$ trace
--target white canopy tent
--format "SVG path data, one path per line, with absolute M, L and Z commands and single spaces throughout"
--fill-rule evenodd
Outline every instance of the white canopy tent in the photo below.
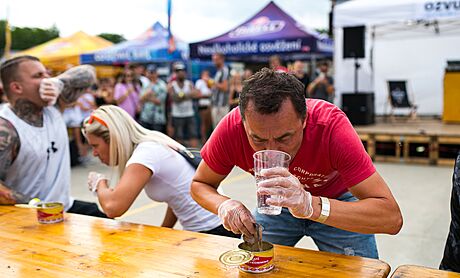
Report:
M 358 72 L 358 91 L 363 92 L 375 92 L 375 110 L 377 114 L 386 114 L 388 105 L 387 80 L 407 80 L 409 92 L 418 107 L 418 113 L 426 115 L 441 115 L 443 108 L 443 85 L 444 71 L 448 60 L 460 60 L 460 1 L 396 0 L 354 0 L 336 6 L 334 13 L 335 57 L 335 82 L 337 101 L 340 102 L 342 93 L 354 92 L 354 59 L 343 59 L 343 27 L 365 26 L 365 58 L 358 59 L 361 66 Z

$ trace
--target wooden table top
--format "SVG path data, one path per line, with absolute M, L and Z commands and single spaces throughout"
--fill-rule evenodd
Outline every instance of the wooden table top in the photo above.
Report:
M 53 224 L 41 224 L 37 222 L 35 210 L 8 206 L 0 206 L 0 272 L 2 277 L 63 277 L 67 276 L 82 277 L 106 276 L 113 277 L 254 277 L 254 274 L 242 273 L 236 268 L 227 268 L 219 262 L 218 257 L 227 250 L 235 249 L 242 240 L 159 227 L 135 224 L 74 214 L 65 214 L 65 222 Z M 275 245 L 275 269 L 260 276 L 281 277 L 387 277 L 390 270 L 389 265 L 379 260 L 370 259 Z
M 411 265 L 401 265 L 396 269 L 391 278 L 407 278 L 411 277 L 416 278 L 460 278 L 460 273 L 449 272 L 436 269 L 429 268 L 421 266 Z

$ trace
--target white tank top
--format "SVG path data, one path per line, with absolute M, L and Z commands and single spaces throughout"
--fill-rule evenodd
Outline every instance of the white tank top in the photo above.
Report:
M 11 110 L 10 105 L 3 105 L 0 109 L 0 117 L 10 121 L 15 128 L 19 136 L 20 142 L 20 150 L 15 160 L 8 171 L 5 182 L 9 186 L 13 189 L 21 193 L 31 197 L 37 197 L 41 200 L 47 202 L 62 202 L 66 211 L 73 205 L 73 199 L 70 195 L 70 155 L 67 130 L 61 113 L 54 107 L 47 107 L 43 109 L 43 127 L 35 127 L 30 125 L 21 119 Z
M 181 102 L 174 102 L 173 100 L 172 104 L 171 115 L 174 117 L 182 118 L 186 117 L 190 117 L 194 116 L 193 103 L 192 99 L 188 99 Z M 180 88 L 177 82 L 178 81 L 173 81 L 172 84 L 173 90 L 177 93 L 182 92 L 187 96 L 191 94 L 191 83 L 189 80 L 185 80 L 183 88 Z

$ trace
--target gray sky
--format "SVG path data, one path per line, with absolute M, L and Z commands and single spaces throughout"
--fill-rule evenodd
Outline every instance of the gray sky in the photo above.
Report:
M 66 36 L 81 30 L 93 35 L 101 33 L 114 33 L 121 34 L 128 39 L 132 39 L 144 31 L 155 22 L 160 21 L 165 27 L 167 23 L 167 0 L 47 0 L 0 0 L 0 19 L 6 18 L 6 11 L 9 6 L 9 18 L 12 26 L 48 28 L 55 24 L 61 32 L 61 36 Z M 221 34 L 242 23 L 268 4 L 270 0 L 172 0 L 172 31 L 174 35 L 188 42 L 204 40 Z M 330 0 L 275 0 L 276 4 L 302 24 L 311 28 L 327 28 L 330 5 Z

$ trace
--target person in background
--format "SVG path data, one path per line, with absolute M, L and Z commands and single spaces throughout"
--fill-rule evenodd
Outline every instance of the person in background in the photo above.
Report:
M 215 128 L 219 122 L 229 111 L 229 86 L 228 82 L 230 76 L 228 67 L 225 64 L 225 58 L 224 54 L 220 53 L 213 53 L 212 58 L 213 62 L 216 67 L 216 72 L 213 79 L 212 91 L 211 102 L 211 109 L 213 125 L 213 128 Z
M 246 68 L 243 73 L 243 81 L 248 79 L 253 75 L 253 71 L 251 69 L 247 68 Z
M 78 149 L 79 153 L 79 159 L 82 163 L 86 163 L 88 160 L 87 156 L 89 147 L 81 134 L 79 127 L 85 118 L 91 114 L 93 110 L 97 108 L 95 98 L 96 92 L 95 85 L 91 86 L 93 87 L 87 89 L 84 94 L 80 96 L 75 104 L 74 108 L 77 110 L 74 116 L 79 115 L 80 117 L 79 122 L 79 126 L 73 126 L 72 131 L 73 129 L 73 136 L 72 136 L 77 144 Z
M 178 62 L 173 65 L 176 76 L 176 80 L 172 81 L 168 86 L 168 92 L 172 100 L 171 109 L 172 126 L 174 130 L 174 138 L 186 146 L 195 148 L 198 147 L 198 142 L 197 127 L 193 105 L 193 100 L 199 97 L 198 93 L 194 90 L 193 83 L 186 79 L 186 69 L 184 63 Z
M 98 87 L 96 91 L 95 102 L 98 107 L 103 105 L 112 104 L 116 104 L 116 102 L 114 98 L 114 79 L 112 78 L 100 78 Z
M 236 71 L 232 71 L 232 73 L 230 81 L 230 92 L 229 96 L 230 100 L 230 110 L 234 109 L 234 108 L 238 107 L 239 101 L 239 97 L 242 91 L 243 86 L 242 81 L 242 76 L 240 72 Z
M 334 90 L 333 79 L 328 73 L 328 65 L 327 61 L 325 61 L 320 63 L 319 70 L 320 71 L 317 77 L 308 85 L 307 90 L 308 94 L 310 98 L 321 99 L 332 103 L 334 98 L 335 88 Z
M 149 79 L 149 84 L 146 89 L 142 92 L 141 97 L 142 110 L 141 110 L 139 122 L 144 127 L 151 130 L 156 130 L 166 134 L 166 126 L 167 122 L 166 115 L 167 86 L 165 82 L 158 77 L 157 69 L 154 64 L 147 67 L 147 75 Z
M 93 149 L 93 155 L 99 158 L 101 162 L 109 166 L 118 168 L 119 181 L 114 188 L 110 188 L 107 178 L 102 174 L 95 172 L 90 172 L 88 176 L 89 189 L 97 194 L 98 199 L 105 213 L 112 218 L 120 216 L 128 210 L 142 190 L 154 201 L 166 202 L 168 206 L 163 222 L 160 226 L 172 228 L 178 220 L 185 230 L 235 237 L 237 236 L 223 228 L 218 217 L 202 208 L 192 199 L 189 193 L 191 180 L 195 170 L 176 150 L 185 149 L 182 145 L 160 132 L 147 130 L 134 121 L 125 111 L 113 105 L 99 107 L 83 124 L 83 132 Z
M 88 147 L 85 143 L 82 136 L 80 131 L 83 118 L 81 114 L 81 110 L 77 108 L 76 103 L 72 103 L 74 104 L 67 105 L 62 112 L 64 121 L 66 125 L 68 131 L 70 152 L 70 162 L 72 167 L 82 164 L 86 160 L 82 157 L 86 157 L 88 151 Z
M 277 71 L 284 72 L 288 72 L 288 69 L 282 64 L 281 57 L 278 55 L 273 55 L 269 57 L 269 66 L 272 70 Z
M 134 80 L 138 82 L 141 87 L 141 91 L 142 90 L 148 89 L 147 88 L 150 83 L 150 82 L 149 78 L 145 76 L 145 72 L 146 68 L 143 64 L 134 64 L 130 66 L 130 68 L 134 75 Z
M 210 97 L 212 92 L 211 89 L 213 80 L 210 77 L 209 71 L 203 70 L 201 73 L 201 78 L 195 82 L 195 88 L 200 92 L 200 96 L 198 102 L 198 107 L 201 123 L 201 128 L 200 126 L 202 145 L 206 142 L 209 136 L 208 135 L 212 128 L 211 103 Z
M 76 103 L 76 107 L 80 110 L 82 117 L 81 121 L 82 123 L 83 119 L 90 115 L 93 110 L 97 108 L 96 102 L 95 99 L 96 91 L 93 85 L 92 87 L 87 89 L 84 94 L 79 97 Z
M 264 227 L 263 238 L 270 243 L 293 246 L 304 236 L 310 236 L 321 251 L 374 258 L 378 256 L 374 233 L 397 234 L 402 226 L 402 217 L 399 207 L 386 183 L 376 170 L 360 139 L 344 113 L 334 105 L 324 101 L 304 98 L 304 87 L 293 75 L 264 68 L 245 81 L 238 108 L 231 111 L 219 124 L 201 151 L 202 160 L 192 181 L 191 194 L 195 201 L 210 211 L 219 215 L 225 228 L 233 232 L 251 236 L 255 233 L 253 223 L 257 222 Z M 254 153 L 261 150 L 276 150 L 288 153 L 292 158 L 289 168 L 272 168 L 263 173 L 265 179 L 258 184 L 257 194 L 281 197 L 267 199 L 267 204 L 283 207 L 280 215 L 274 216 L 256 213 L 254 218 L 246 207 L 241 202 L 219 194 L 216 189 L 232 170 L 235 165 L 254 176 Z
M 308 96 L 308 94 L 307 89 L 310 82 L 310 79 L 308 75 L 305 71 L 305 66 L 303 62 L 299 60 L 296 60 L 293 65 L 293 73 L 295 76 L 305 87 L 304 94 L 306 99 Z
M 96 82 L 95 71 L 93 67 L 85 65 L 72 68 L 56 78 L 50 78 L 43 64 L 35 57 L 26 55 L 12 58 L 3 62 L 0 66 L 0 76 L 10 104 L 0 107 L 0 204 L 26 203 L 35 197 L 45 202 L 62 202 L 66 212 L 84 214 L 102 217 L 106 217 L 98 208 L 96 204 L 72 199 L 70 193 L 70 167 L 69 140 L 66 127 L 61 113 L 53 104 L 62 102 L 68 105 L 76 101 L 81 94 L 89 87 Z
M 141 89 L 140 85 L 135 79 L 134 75 L 132 71 L 128 69 L 126 69 L 121 76 L 120 82 L 115 85 L 114 94 L 114 98 L 118 106 L 125 110 L 130 115 L 135 119 L 137 114 L 140 110 L 140 105 L 139 96 Z

